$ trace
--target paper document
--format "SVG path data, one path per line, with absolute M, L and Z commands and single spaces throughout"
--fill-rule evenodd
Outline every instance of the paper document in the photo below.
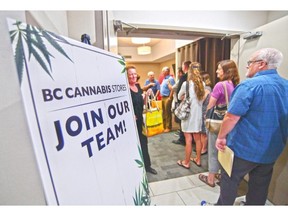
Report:
M 234 153 L 228 146 L 226 146 L 224 151 L 222 152 L 223 151 L 218 151 L 218 160 L 221 165 L 227 173 L 229 176 L 230 177 L 231 177 L 232 169 L 233 165 Z

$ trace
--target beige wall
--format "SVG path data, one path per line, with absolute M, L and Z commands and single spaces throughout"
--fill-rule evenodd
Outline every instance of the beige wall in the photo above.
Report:
M 173 74 L 172 64 L 175 64 L 175 59 L 173 59 L 160 63 L 136 63 L 130 62 L 126 64 L 128 65 L 132 65 L 136 67 L 137 72 L 140 76 L 141 77 L 139 81 L 142 87 L 148 77 L 147 74 L 149 71 L 153 71 L 155 73 L 155 77 L 157 80 L 159 76 L 163 67 L 166 66 L 170 67 L 171 74 Z
M 174 54 L 176 49 L 176 41 L 174 40 L 164 39 L 166 40 L 160 40 L 160 42 L 150 48 L 152 49 L 151 54 L 147 55 L 138 55 L 137 51 L 137 47 L 119 47 L 119 54 L 123 56 L 131 56 L 125 60 L 130 63 L 131 62 L 145 63 L 146 62 L 160 62 L 163 57 L 166 57 Z M 166 58 L 169 59 L 169 58 L 170 57 Z
M 148 77 L 147 74 L 149 71 L 153 71 L 155 73 L 155 77 L 157 80 L 159 76 L 161 71 L 160 66 L 160 64 L 156 63 L 134 63 L 132 62 L 126 65 L 132 65 L 136 67 L 137 72 L 140 76 L 140 78 L 139 82 L 141 86 L 143 86 L 145 82 Z
M 284 150 L 275 164 L 272 178 L 271 183 L 269 189 L 268 199 L 273 203 L 277 205 L 288 205 L 288 188 L 287 184 L 288 174 L 288 142 Z
M 238 56 L 238 47 L 240 47 L 239 52 L 239 71 L 241 80 L 245 80 L 246 66 L 247 62 L 251 54 L 255 51 L 261 48 L 268 47 L 272 47 L 278 49 L 283 53 L 284 57 L 283 62 L 278 71 L 284 78 L 288 79 L 288 75 L 287 71 L 288 65 L 288 46 L 287 42 L 288 34 L 288 16 L 286 16 L 281 18 L 251 31 L 255 32 L 256 31 L 262 31 L 263 35 L 259 38 L 251 40 L 244 40 L 242 37 L 240 40 L 240 44 L 235 43 L 231 52 L 231 58 Z
M 165 68 L 166 66 L 170 68 L 170 72 L 172 75 L 176 75 L 175 74 L 177 71 L 177 67 L 175 72 L 174 70 L 173 72 L 173 68 L 172 65 L 175 64 L 175 59 L 170 59 L 172 60 L 163 61 L 165 62 L 160 63 L 160 72 L 164 66 Z

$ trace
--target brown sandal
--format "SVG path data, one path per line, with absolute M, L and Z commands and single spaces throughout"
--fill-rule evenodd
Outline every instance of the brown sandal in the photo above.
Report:
M 192 161 L 196 166 L 201 167 L 201 164 L 199 164 L 196 162 L 196 158 L 192 158 L 191 156 L 190 161 Z
M 211 187 L 215 187 L 215 183 L 211 184 L 208 182 L 208 176 L 202 174 L 198 174 L 200 175 L 198 176 L 200 180 L 206 184 Z
M 184 163 L 183 161 L 179 160 L 177 162 L 178 165 L 186 169 L 190 169 L 190 166 L 185 164 Z
M 221 175 L 222 174 L 218 173 L 216 175 L 215 173 L 215 177 L 219 182 L 221 179 Z

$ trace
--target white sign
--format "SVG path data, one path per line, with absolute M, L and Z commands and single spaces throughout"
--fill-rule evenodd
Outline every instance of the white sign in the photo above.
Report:
M 89 45 L 60 36 L 17 21 L 8 19 L 11 41 L 14 53 L 24 103 L 34 148 L 48 204 L 57 205 L 149 205 L 150 201 L 147 178 L 144 169 L 144 163 L 138 138 L 131 99 L 125 69 L 125 63 L 121 57 Z

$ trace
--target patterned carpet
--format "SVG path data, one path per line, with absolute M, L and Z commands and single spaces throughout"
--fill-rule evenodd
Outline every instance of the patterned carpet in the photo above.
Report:
M 208 171 L 208 154 L 201 156 L 201 167 L 196 166 L 194 163 L 190 162 L 190 169 L 186 169 L 181 167 L 177 164 L 177 160 L 184 159 L 185 155 L 185 146 L 178 144 L 171 143 L 172 141 L 178 139 L 178 137 L 174 135 L 176 131 L 172 131 L 168 133 L 164 133 L 157 135 L 148 138 L 148 144 L 149 152 L 151 160 L 152 167 L 157 170 L 158 174 L 154 175 L 149 173 L 147 175 L 149 182 L 154 182 L 174 178 L 191 175 Z M 195 157 L 196 152 L 192 152 L 192 156 Z

